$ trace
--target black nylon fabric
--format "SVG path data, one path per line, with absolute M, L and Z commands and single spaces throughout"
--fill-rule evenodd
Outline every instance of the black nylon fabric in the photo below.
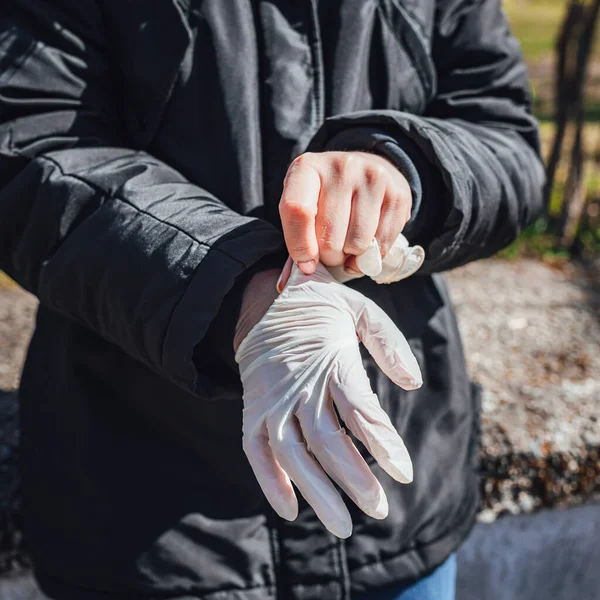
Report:
M 439 272 L 488 255 L 510 242 L 540 210 L 543 179 L 536 124 L 529 111 L 529 85 L 517 42 L 510 34 L 498 0 L 343 0 L 294 2 L 279 0 L 3 0 L 0 6 L 0 267 L 41 300 L 20 390 L 26 535 L 39 581 L 49 597 L 70 600 L 150 598 L 226 600 L 348 600 L 353 594 L 419 578 L 443 562 L 469 531 L 477 508 L 478 395 L 469 381 L 450 300 Z M 422 389 L 408 394 L 392 385 L 367 355 L 363 358 L 375 391 L 405 440 L 414 461 L 415 482 L 401 487 L 372 465 L 389 498 L 390 516 L 384 521 L 372 520 L 352 506 L 354 535 L 344 542 L 330 535 L 303 502 L 296 522 L 282 522 L 267 505 L 241 449 L 241 385 L 231 357 L 231 333 L 244 284 L 255 270 L 281 262 L 285 256 L 277 205 L 289 161 L 305 150 L 345 149 L 367 135 L 365 150 L 385 135 L 419 174 L 422 199 L 408 230 L 411 240 L 425 245 L 428 258 L 420 275 L 387 287 L 363 279 L 351 284 L 383 307 L 408 338 L 425 376 Z

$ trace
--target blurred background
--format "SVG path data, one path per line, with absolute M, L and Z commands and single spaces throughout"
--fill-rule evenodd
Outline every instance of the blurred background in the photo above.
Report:
M 600 38 L 596 33 L 600 16 L 600 0 L 505 0 L 504 6 L 525 54 L 533 85 L 534 110 L 541 123 L 542 140 L 548 175 L 545 214 L 496 258 L 471 264 L 448 274 L 472 376 L 483 386 L 482 444 L 482 498 L 479 523 L 459 555 L 459 600 L 600 600 L 600 466 Z M 32 328 L 36 301 L 0 273 L 0 600 L 32 600 L 39 597 L 27 572 L 29 564 L 22 539 L 19 489 L 17 399 L 19 375 Z

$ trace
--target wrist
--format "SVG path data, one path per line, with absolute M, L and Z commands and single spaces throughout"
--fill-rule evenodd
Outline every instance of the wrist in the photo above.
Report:
M 262 318 L 278 295 L 276 287 L 281 269 L 270 269 L 255 274 L 248 283 L 243 294 L 239 318 L 236 325 L 233 343 L 234 352 L 236 352 L 242 341 L 250 331 Z

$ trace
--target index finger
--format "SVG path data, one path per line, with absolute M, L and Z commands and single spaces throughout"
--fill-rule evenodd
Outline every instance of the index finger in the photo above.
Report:
M 321 188 L 321 178 L 317 170 L 306 161 L 306 155 L 302 155 L 291 164 L 286 176 L 279 206 L 285 241 L 289 254 L 305 274 L 312 274 L 319 258 L 319 248 L 316 233 L 316 219 Z

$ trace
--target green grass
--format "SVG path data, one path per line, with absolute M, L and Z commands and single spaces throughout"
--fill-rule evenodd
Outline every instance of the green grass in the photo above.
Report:
M 529 65 L 535 100 L 534 108 L 538 117 L 546 119 L 552 117 L 553 110 L 551 94 L 554 75 L 553 61 L 557 36 L 568 4 L 568 0 L 504 0 L 504 5 L 513 31 L 519 40 L 526 60 Z M 586 105 L 586 119 L 590 121 L 600 121 L 600 81 L 597 75 L 598 71 L 596 68 L 596 76 L 588 78 Z M 597 65 L 600 61 L 600 31 L 597 31 L 592 61 Z
M 496 257 L 505 260 L 517 260 L 523 258 L 538 258 L 562 261 L 570 258 L 569 253 L 559 247 L 555 236 L 544 231 L 545 223 L 543 218 L 523 232 L 518 239 L 509 246 L 499 252 Z
M 523 51 L 528 60 L 536 61 L 554 50 L 556 35 L 565 11 L 566 0 L 504 0 L 504 8 L 508 15 L 513 31 L 521 43 Z
M 12 287 L 16 286 L 16 284 L 14 281 L 1 271 L 0 272 L 0 289 Z
M 513 31 L 521 43 L 524 54 L 529 61 L 536 61 L 554 51 L 557 34 L 568 4 L 567 0 L 504 0 L 504 8 L 509 18 Z M 596 57 L 600 59 L 600 40 L 597 35 L 594 53 Z

